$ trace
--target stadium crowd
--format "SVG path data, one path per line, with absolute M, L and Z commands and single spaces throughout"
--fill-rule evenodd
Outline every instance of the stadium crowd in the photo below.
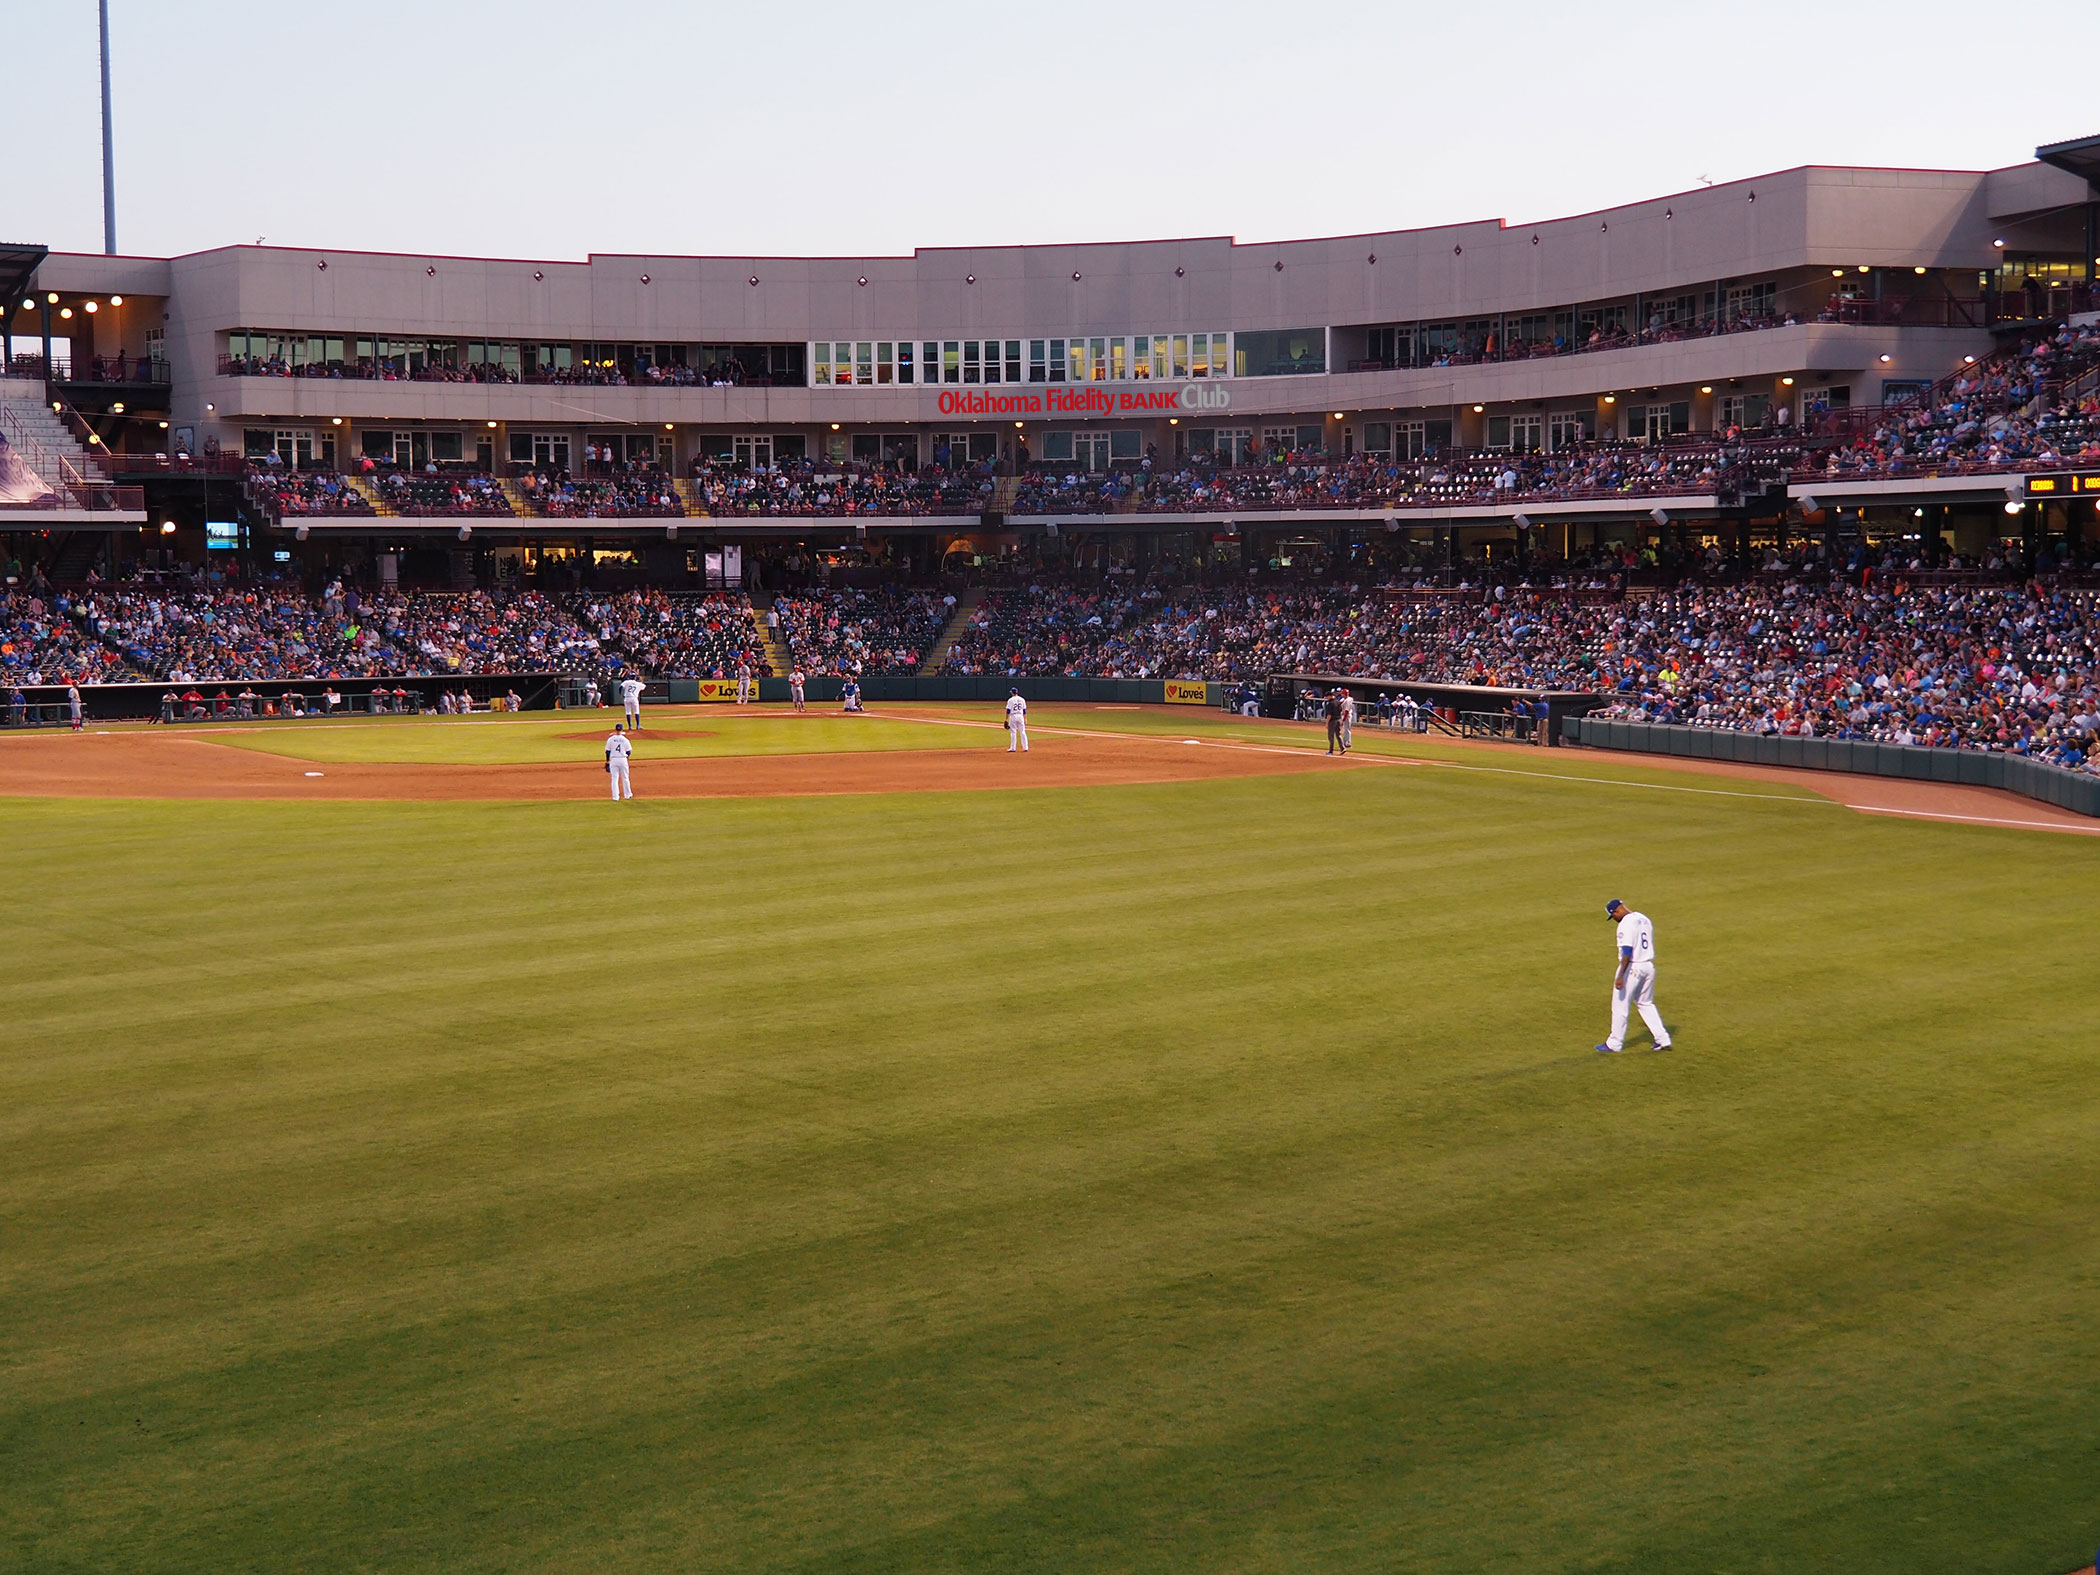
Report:
M 91 593 L 80 606 L 81 625 L 138 670 L 180 681 L 313 677 L 336 678 L 397 675 L 411 669 L 406 653 L 337 599 L 318 601 L 291 590 L 205 591 L 112 589 Z
M 1286 670 L 1375 679 L 1611 693 L 1610 716 L 1763 732 L 2017 751 L 2085 770 L 2100 767 L 2100 594 L 2032 579 L 1913 584 L 1904 565 L 1819 573 L 1777 558 L 1766 572 L 1724 583 L 1689 579 L 1644 598 L 1576 585 L 1415 588 L 1342 584 L 1243 587 L 1038 585 L 986 594 L 944 668 L 955 674 L 1247 680 Z M 178 681 L 528 673 L 732 677 L 740 660 L 767 671 L 746 601 L 732 594 L 675 598 L 653 590 L 583 596 L 571 611 L 538 592 L 360 595 L 338 583 L 315 599 L 285 588 L 162 590 L 97 586 L 69 597 L 30 587 L 0 594 L 0 662 L 12 682 L 111 681 L 143 673 Z M 781 636 L 810 676 L 917 672 L 954 605 L 937 591 L 881 588 L 795 593 L 774 601 Z
M 460 471 L 439 472 L 433 466 L 425 475 L 401 471 L 383 472 L 373 484 L 378 493 L 398 514 L 422 516 L 505 517 L 515 513 L 499 482 L 483 473 Z
M 597 634 L 608 672 L 628 670 L 654 677 L 734 678 L 740 665 L 748 665 L 755 676 L 770 676 L 765 654 L 756 639 L 748 601 L 741 595 L 714 592 L 703 597 L 673 597 L 656 590 L 635 590 L 621 594 L 586 596 L 578 611 L 583 625 Z
M 881 587 L 802 592 L 778 597 L 774 604 L 784 639 L 797 666 L 811 677 L 917 673 L 953 610 L 956 598 L 933 591 Z
M 2100 323 L 2067 324 L 1941 380 L 1916 400 L 1883 410 L 1872 429 L 1831 447 L 1801 472 L 1848 480 L 1921 474 L 2042 467 L 2100 458 Z
M 668 474 L 653 468 L 637 468 L 633 470 L 577 477 L 567 472 L 527 471 L 518 482 L 530 502 L 546 517 L 559 518 L 684 517 L 686 510 Z
M 288 516 L 368 516 L 376 513 L 368 500 L 340 474 L 332 471 L 284 471 L 275 467 L 255 468 L 253 486 L 261 492 L 260 501 L 280 518 Z
M 829 464 L 822 468 L 804 459 L 756 471 L 716 462 L 696 462 L 693 471 L 694 488 L 703 508 L 711 516 L 909 516 L 980 513 L 989 505 L 994 484 L 988 476 L 929 467 L 909 472 L 876 465 Z
M 0 590 L 0 677 L 10 684 L 34 685 L 70 682 L 120 682 L 137 675 L 118 650 L 99 641 L 78 616 L 78 599 L 55 592 L 38 583 L 20 589 Z
M 536 591 L 517 591 L 498 596 L 479 590 L 466 593 L 386 594 L 372 600 L 368 613 L 394 643 L 421 659 L 411 670 L 439 674 L 479 675 L 512 672 L 598 671 L 605 667 L 601 640 L 550 598 Z
M 1688 586 L 1641 601 L 1583 589 L 1419 592 L 1346 586 L 1215 592 L 1161 586 L 1121 592 L 1040 586 L 988 596 L 957 644 L 947 671 L 972 674 L 1249 679 L 1281 671 L 1538 690 L 1608 691 L 1616 697 L 1604 715 L 1760 732 L 2016 751 L 2080 769 L 2094 766 L 2100 688 L 2100 597 L 2029 583 L 1932 587 L 1838 574 L 1818 584 L 1783 573 L 1742 583 Z

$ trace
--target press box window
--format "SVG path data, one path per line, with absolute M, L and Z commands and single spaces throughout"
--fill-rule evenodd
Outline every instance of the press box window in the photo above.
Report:
M 1325 371 L 1324 331 L 1317 328 L 1240 333 L 1234 343 L 1235 374 L 1242 377 L 1319 374 Z

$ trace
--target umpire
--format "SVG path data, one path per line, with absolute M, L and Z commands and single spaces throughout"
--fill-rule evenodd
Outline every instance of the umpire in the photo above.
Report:
M 1342 731 L 1343 709 L 1340 688 L 1330 690 L 1323 708 L 1327 733 L 1327 752 L 1331 755 L 1342 753 Z

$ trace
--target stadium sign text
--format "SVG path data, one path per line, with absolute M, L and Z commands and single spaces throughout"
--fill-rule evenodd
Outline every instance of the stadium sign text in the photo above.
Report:
M 1084 385 L 1009 392 L 986 390 L 943 390 L 937 402 L 942 416 L 1111 416 L 1229 410 L 1230 390 L 1224 385 L 1192 383 L 1170 388 L 1118 388 Z

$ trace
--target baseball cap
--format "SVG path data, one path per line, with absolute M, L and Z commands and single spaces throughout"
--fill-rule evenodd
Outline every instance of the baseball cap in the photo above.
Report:
M 1607 901 L 1606 906 L 1607 914 L 1625 905 L 1620 899 L 1613 898 Z

